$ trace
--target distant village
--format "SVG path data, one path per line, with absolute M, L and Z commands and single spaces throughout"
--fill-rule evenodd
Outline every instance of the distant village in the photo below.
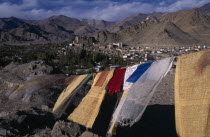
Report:
M 66 54 L 66 51 L 73 48 L 78 49 L 82 48 L 88 51 L 94 51 L 99 52 L 103 54 L 110 55 L 118 55 L 122 57 L 124 61 L 127 61 L 128 63 L 127 65 L 139 64 L 151 61 L 153 61 L 168 57 L 174 56 L 178 56 L 195 52 L 200 51 L 206 49 L 210 49 L 210 46 L 202 45 L 193 45 L 190 47 L 182 47 L 164 48 L 144 47 L 134 47 L 125 45 L 122 43 L 116 43 L 102 44 L 96 43 L 94 42 L 94 38 L 88 37 L 76 37 L 74 41 L 57 52 L 60 54 Z M 121 67 L 117 64 L 111 64 L 109 65 L 110 69 L 118 67 Z M 101 71 L 100 68 L 100 63 L 97 63 L 97 65 L 94 69 L 97 71 Z M 84 70 L 88 72 L 88 69 Z
M 64 74 L 69 75 L 97 72 L 114 68 L 130 66 L 135 64 L 139 64 L 147 62 L 150 62 L 164 58 L 174 56 L 178 56 L 195 52 L 207 49 L 210 49 L 210 46 L 206 45 L 193 45 L 189 47 L 181 47 L 163 48 L 153 47 L 129 46 L 121 42 L 110 43 L 106 44 L 101 44 L 96 41 L 93 37 L 86 37 L 88 36 L 79 37 L 77 36 L 71 43 L 67 42 L 59 45 L 53 44 L 21 46 L 2 46 L 1 52 L 2 52 L 1 64 L 0 68 L 5 65 L 13 61 L 22 63 L 29 62 L 35 60 L 44 60 L 51 64 L 56 68 L 61 70 Z M 74 58 L 80 63 L 76 64 L 68 61 L 73 58 L 68 56 L 71 53 L 79 54 L 82 50 L 88 51 L 88 53 L 100 53 L 100 56 L 105 56 L 107 60 L 105 64 L 103 59 L 100 59 L 100 61 L 91 62 L 91 65 L 85 65 L 86 63 L 82 60 Z M 87 54 L 86 57 L 90 57 Z
M 76 37 L 74 42 L 69 44 L 69 47 L 81 47 L 87 50 L 93 51 L 97 51 L 102 53 L 110 55 L 113 54 L 120 54 L 125 60 L 128 59 L 134 60 L 137 59 L 142 62 L 146 61 L 146 62 L 152 58 L 155 60 L 162 59 L 160 58 L 174 56 L 178 56 L 195 52 L 210 48 L 210 46 L 202 45 L 193 45 L 190 47 L 180 47 L 164 48 L 144 47 L 134 47 L 125 45 L 122 43 L 116 43 L 102 44 L 98 44 L 94 43 L 94 38 L 88 37 Z

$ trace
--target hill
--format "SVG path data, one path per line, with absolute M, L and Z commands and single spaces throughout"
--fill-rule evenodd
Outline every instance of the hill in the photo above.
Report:
M 57 16 L 53 16 L 43 20 L 35 20 L 37 21 L 29 20 L 24 20 L 12 17 L 10 18 L 1 18 L 0 21 L 1 36 L 0 42 L 40 42 L 38 43 L 47 42 L 54 42 L 67 40 L 71 40 L 76 35 L 89 35 L 97 31 L 97 29 L 92 27 L 77 19 L 71 18 L 61 15 Z M 6 37 L 10 34 L 9 38 Z
M 83 19 L 80 21 L 84 22 L 84 23 L 89 25 L 97 29 L 103 30 L 107 30 L 111 27 L 115 25 L 115 22 L 111 22 L 102 20 L 88 19 Z
M 207 14 L 202 12 L 198 9 L 194 9 L 190 10 L 185 10 L 173 13 L 169 13 L 164 15 L 160 17 L 160 21 L 164 22 L 169 21 L 170 21 L 177 25 L 180 29 L 194 37 L 195 39 L 199 39 L 203 44 L 206 44 L 210 42 L 209 35 L 210 37 L 210 18 Z
M 111 32 L 116 32 L 127 28 L 127 27 L 136 25 L 145 20 L 148 16 L 157 17 L 161 16 L 164 13 L 160 13 L 154 12 L 155 13 L 148 14 L 144 14 L 138 13 L 140 14 L 135 14 L 124 19 L 115 23 L 115 25 L 114 25 L 107 29 Z
M 210 2 L 206 4 L 201 7 L 200 8 L 201 11 L 206 13 L 210 13 Z
M 77 19 L 68 17 L 66 16 L 61 15 L 57 16 L 53 16 L 49 18 L 42 20 L 36 22 L 36 24 L 40 26 L 40 28 L 41 28 L 46 31 L 50 33 L 57 34 L 61 34 L 62 36 L 66 36 L 66 37 L 72 34 L 77 35 L 87 35 L 92 33 L 96 31 L 96 29 L 85 23 Z
M 105 20 L 84 19 L 80 20 L 75 18 L 71 18 L 63 15 L 54 16 L 41 20 L 25 20 L 13 17 L 7 18 L 0 18 L 0 43 L 43 43 L 56 42 L 71 41 L 77 36 L 94 36 L 96 40 L 100 43 L 104 43 L 121 42 L 130 46 L 190 46 L 194 44 L 209 44 L 210 42 L 209 35 L 210 37 L 210 18 L 208 10 L 210 8 L 208 3 L 200 8 L 189 10 L 182 10 L 177 12 L 162 14 L 164 13 L 136 14 L 128 17 L 120 21 L 115 22 L 103 21 Z
M 137 46 L 152 46 L 152 47 L 156 46 L 160 47 L 171 46 L 191 46 L 194 44 L 208 44 L 210 41 L 209 37 L 210 35 L 210 17 L 206 14 L 202 12 L 198 9 L 194 9 L 190 10 L 184 10 L 177 12 L 164 14 L 158 18 L 153 17 L 149 17 L 144 21 L 134 26 L 131 26 L 127 28 L 116 33 L 99 33 L 97 34 L 102 36 L 95 37 L 100 41 L 99 37 L 100 38 L 103 38 L 103 37 L 108 38 L 106 42 L 104 38 L 102 42 L 108 43 L 111 42 L 122 42 L 128 45 Z M 112 40 L 108 37 L 112 37 Z

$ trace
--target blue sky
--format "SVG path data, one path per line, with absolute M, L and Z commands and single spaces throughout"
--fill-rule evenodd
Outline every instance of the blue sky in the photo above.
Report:
M 46 18 L 53 15 L 64 15 L 75 18 L 82 19 L 82 18 L 95 19 L 111 21 L 116 21 L 137 13 L 165 12 L 172 12 L 184 9 L 189 9 L 199 7 L 209 2 L 210 0 L 0 0 L 0 17 L 9 17 L 13 16 L 25 19 L 41 19 Z

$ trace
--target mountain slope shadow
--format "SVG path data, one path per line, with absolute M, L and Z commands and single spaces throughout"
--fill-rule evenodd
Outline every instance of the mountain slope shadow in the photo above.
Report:
M 175 126 L 175 110 L 174 105 L 150 105 L 152 106 L 148 106 L 145 112 L 139 122 L 138 122 L 131 127 L 118 127 L 117 129 L 117 133 L 116 137 L 140 137 L 138 136 L 145 137 L 177 137 Z

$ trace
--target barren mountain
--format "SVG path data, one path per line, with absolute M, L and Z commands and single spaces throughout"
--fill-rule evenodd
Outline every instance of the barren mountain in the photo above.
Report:
M 53 16 L 49 18 L 42 20 L 41 20 L 36 23 L 44 30 L 51 33 L 55 33 L 57 34 L 61 33 L 61 35 L 66 35 L 67 37 L 72 34 L 77 35 L 85 35 L 90 34 L 96 31 L 96 29 L 92 27 L 91 26 L 86 24 L 79 20 L 74 18 L 70 18 L 66 16 L 60 15 L 58 16 Z
M 206 4 L 200 8 L 201 11 L 206 13 L 210 13 L 210 2 Z
M 115 33 L 112 33 L 108 31 L 100 31 L 94 34 L 95 39 L 101 43 L 108 43 L 120 41 L 120 37 Z
M 153 17 L 149 17 L 144 21 L 143 21 L 137 25 L 129 27 L 123 30 L 116 33 L 98 33 L 99 36 L 95 37 L 100 41 L 100 38 L 105 38 L 101 41 L 107 43 L 112 42 L 116 42 L 116 41 L 125 43 L 125 44 L 133 46 L 153 46 L 151 47 L 157 46 L 161 47 L 166 46 L 191 46 L 194 44 L 208 44 L 210 41 L 209 37 L 210 33 L 210 17 L 198 9 L 195 9 L 191 10 L 185 10 L 177 12 L 172 13 L 168 13 L 163 15 L 157 19 Z M 108 37 L 112 37 L 112 39 L 110 38 Z
M 39 26 L 29 24 L 24 21 L 24 20 L 13 17 L 10 18 L 4 18 L 0 19 L 1 39 L 0 41 L 3 42 L 8 42 L 6 41 L 13 42 L 31 41 L 39 40 L 43 40 L 42 41 L 47 39 L 47 33 L 40 29 Z
M 23 24 L 25 23 L 24 20 L 19 19 L 14 17 L 9 17 L 11 18 L 0 18 L 0 29 L 7 30 L 5 31 L 11 30 L 18 27 Z
M 200 40 L 203 43 L 209 43 L 210 41 L 209 37 L 210 35 L 210 17 L 206 14 L 202 12 L 198 9 L 194 9 L 190 10 L 185 10 L 173 13 L 169 13 L 164 15 L 160 17 L 160 21 L 163 22 L 171 21 L 172 22 L 177 25 L 180 29 L 189 34 L 195 38 Z
M 0 30 L 0 43 L 3 42 L 9 42 L 7 41 L 12 42 L 16 42 L 24 40 L 23 39 L 19 37 L 14 35 L 15 34 L 11 34 L 10 32 L 5 31 L 1 29 Z
M 52 34 L 47 32 L 40 28 L 40 26 L 38 25 L 26 23 L 28 21 L 26 21 L 12 17 L 13 18 L 4 18 L 0 20 L 1 24 L 0 28 L 1 36 L 0 42 L 18 43 L 27 42 L 38 42 L 40 43 L 50 41 L 63 40 L 63 37 L 52 33 Z M 69 37 L 70 39 L 70 36 Z
M 148 14 L 144 14 L 138 13 L 140 14 L 135 14 L 124 19 L 115 23 L 115 25 L 111 26 L 108 30 L 112 32 L 116 32 L 124 29 L 130 26 L 133 26 L 138 24 L 144 20 L 149 16 L 156 17 L 158 17 L 162 15 L 162 13 L 154 12 L 155 13 Z
M 135 45 L 146 46 L 153 46 L 151 47 L 160 46 L 170 46 L 187 45 L 197 43 L 197 41 L 188 34 L 184 32 L 174 24 L 172 22 L 168 22 L 164 23 L 160 22 L 159 21 L 152 18 L 149 18 L 149 19 L 138 25 L 137 24 L 134 28 L 136 29 L 130 28 L 126 29 L 126 30 L 119 33 L 120 36 L 122 40 L 123 40 L 129 45 L 131 45 L 133 42 Z M 125 36 L 124 34 L 126 33 L 127 35 Z
M 207 14 L 202 12 L 198 9 L 194 9 L 190 10 L 184 10 L 172 13 L 168 13 L 161 16 L 157 18 L 151 16 L 140 22 L 136 25 L 132 26 L 129 22 L 133 19 L 137 19 L 135 23 L 148 16 L 141 14 L 142 19 L 139 14 L 133 16 L 125 19 L 125 23 L 127 21 L 130 27 L 128 27 L 125 29 L 122 27 L 122 30 L 115 33 L 100 32 L 95 35 L 97 40 L 104 43 L 116 42 L 116 41 L 125 43 L 125 44 L 133 46 L 171 46 L 190 46 L 194 44 L 208 44 L 210 41 L 209 37 L 210 35 L 210 18 Z
M 27 20 L 19 19 L 14 17 L 8 18 L 1 18 L 0 21 L 0 42 L 14 42 L 12 43 L 21 42 L 37 42 L 41 43 L 46 42 L 56 42 L 73 40 L 75 36 L 89 36 L 93 35 L 100 43 L 122 42 L 131 46 L 175 46 L 179 45 L 186 46 L 190 46 L 193 44 L 209 44 L 210 42 L 209 35 L 210 37 L 210 17 L 208 14 L 209 4 L 207 4 L 200 8 L 201 9 L 184 10 L 172 13 L 162 14 L 163 13 L 140 14 L 136 14 L 128 17 L 123 20 L 115 22 L 110 22 L 102 20 L 86 19 L 81 20 L 61 15 L 55 16 L 50 17 L 42 20 Z
M 115 25 L 115 22 L 111 22 L 102 20 L 88 19 L 83 19 L 80 21 L 84 22 L 84 23 L 96 28 L 102 30 L 106 30 L 112 26 Z
M 49 41 L 53 42 L 57 41 L 70 40 L 76 35 L 89 35 L 97 31 L 97 29 L 77 19 L 71 18 L 61 15 L 57 16 L 53 16 L 43 20 L 35 20 L 37 21 L 31 20 L 24 20 L 12 17 L 10 18 L 4 18 L 0 19 L 1 38 L 1 42 L 29 42 L 27 41 L 36 42 L 45 42 Z
M 24 24 L 23 24 L 16 28 L 11 30 L 10 32 L 16 36 L 20 37 L 25 41 L 33 41 L 37 40 L 40 41 L 44 41 L 48 40 L 48 33 L 40 29 L 39 26 L 33 25 L 31 25 L 26 23 Z

